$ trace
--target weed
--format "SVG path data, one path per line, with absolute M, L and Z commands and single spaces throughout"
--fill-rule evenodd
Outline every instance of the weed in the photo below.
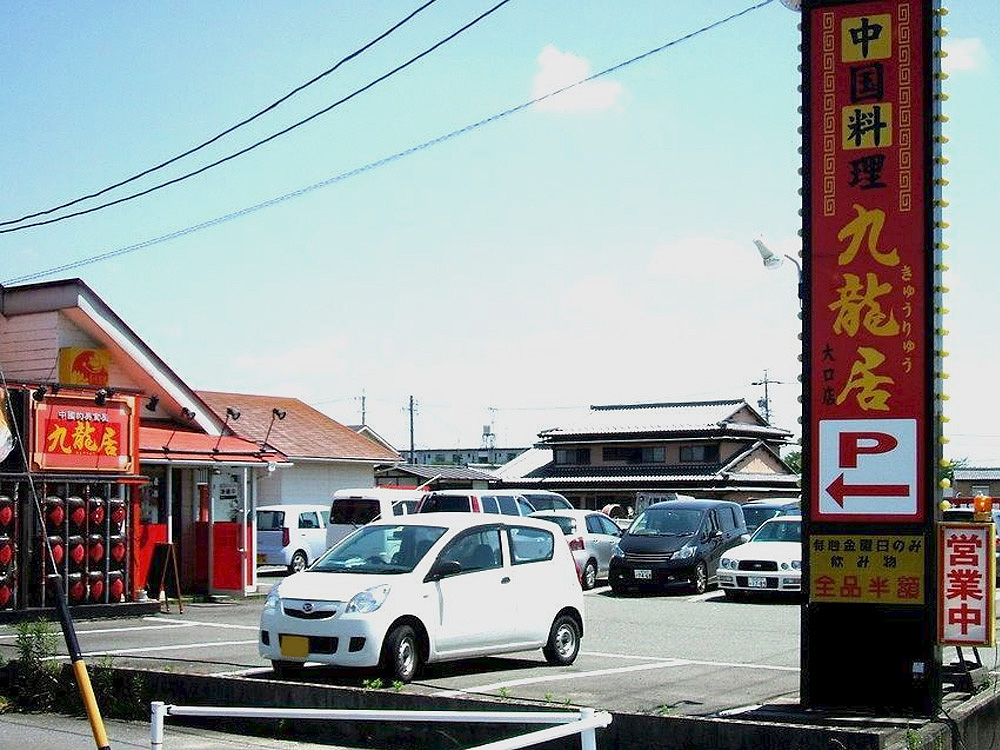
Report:
M 399 680 L 395 680 L 392 685 L 394 691 L 399 692 L 403 689 L 404 683 Z
M 553 697 L 551 693 L 545 693 L 544 697 L 545 703 L 551 703 L 553 699 Z
M 370 679 L 366 679 L 362 681 L 362 688 L 369 690 L 378 690 L 383 688 L 384 686 L 383 680 L 380 678 L 374 678 Z
M 56 696 L 59 686 L 60 665 L 53 659 L 57 652 L 57 635 L 50 622 L 40 621 L 24 622 L 18 624 L 15 645 L 18 655 L 17 665 L 10 681 L 11 703 L 19 709 L 41 711 L 50 709 L 56 701 Z
M 502 700 L 507 700 L 509 697 L 509 689 L 506 687 L 501 687 L 499 690 L 499 694 Z

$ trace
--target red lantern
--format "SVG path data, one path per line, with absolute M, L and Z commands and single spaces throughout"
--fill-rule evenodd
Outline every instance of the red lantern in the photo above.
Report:
M 0 608 L 4 608 L 11 601 L 13 594 L 10 583 L 6 580 L 0 581 Z
M 103 503 L 100 499 L 91 500 L 90 519 L 91 524 L 98 527 L 103 523 L 105 516 L 105 512 Z
M 124 593 L 124 583 L 120 576 L 112 578 L 109 583 L 109 591 L 111 600 L 116 602 L 121 600 Z
M 102 577 L 98 575 L 99 576 L 92 576 L 90 583 L 90 599 L 94 602 L 100 602 L 103 596 L 105 585 Z
M 13 520 L 13 504 L 6 498 L 2 498 L 0 501 L 0 527 L 9 527 Z
M 61 565 L 65 555 L 65 549 L 60 537 L 55 537 L 49 539 L 52 552 L 52 556 L 54 563 L 57 567 Z M 0 564 L 3 564 L 4 549 L 0 545 Z
M 80 575 L 76 575 L 71 577 L 69 589 L 69 596 L 72 601 L 79 602 L 85 598 L 86 594 L 86 587 Z
M 123 503 L 113 503 L 111 511 L 111 519 L 113 523 L 120 527 L 125 519 L 125 507 Z
M 70 519 L 76 528 L 80 528 L 83 526 L 86 520 L 86 509 L 81 505 L 73 508 L 70 512 Z
M 52 527 L 57 528 L 61 527 L 65 518 L 65 511 L 61 500 L 55 499 L 55 500 L 46 501 L 49 506 L 47 513 L 47 518 Z
M 93 536 L 89 543 L 88 555 L 92 562 L 97 563 L 104 559 L 105 550 L 104 545 L 100 538 L 101 537 Z
M 0 540 L 0 565 L 5 567 L 10 564 L 13 558 L 13 544 L 8 540 Z
M 86 556 L 86 549 L 81 538 L 79 537 L 72 537 L 69 542 L 70 546 L 69 551 L 70 561 L 77 566 L 81 566 L 84 561 Z
M 111 539 L 110 556 L 115 563 L 121 563 L 125 556 L 126 550 L 125 543 L 119 538 Z

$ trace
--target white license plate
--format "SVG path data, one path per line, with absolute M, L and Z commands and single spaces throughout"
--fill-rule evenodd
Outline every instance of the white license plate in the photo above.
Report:
M 748 588 L 767 588 L 767 579 L 763 577 L 756 576 L 752 576 L 747 578 L 747 584 Z
M 652 580 L 652 571 L 648 569 L 636 569 L 633 574 L 635 579 L 640 580 Z

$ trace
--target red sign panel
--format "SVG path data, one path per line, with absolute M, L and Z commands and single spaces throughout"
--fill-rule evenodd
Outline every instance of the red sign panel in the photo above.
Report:
M 111 397 L 106 399 L 103 405 L 97 405 L 94 398 L 49 395 L 41 402 L 33 402 L 33 414 L 32 465 L 34 469 L 83 472 L 107 472 L 134 474 L 138 471 L 135 405 L 134 397 Z
M 939 584 L 938 643 L 962 646 L 995 646 L 995 622 L 994 609 L 995 583 L 995 524 L 987 523 L 940 523 L 938 546 L 940 579 Z
M 810 341 L 813 520 L 920 522 L 925 515 L 924 478 L 928 429 L 924 415 L 931 388 L 926 375 L 928 357 L 925 316 L 932 294 L 926 260 L 932 249 L 928 231 L 923 119 L 926 108 L 924 82 L 928 73 L 920 45 L 926 7 L 918 0 L 895 2 L 860 2 L 819 7 L 813 11 L 810 65 L 812 127 L 809 141 L 810 243 L 809 251 Z

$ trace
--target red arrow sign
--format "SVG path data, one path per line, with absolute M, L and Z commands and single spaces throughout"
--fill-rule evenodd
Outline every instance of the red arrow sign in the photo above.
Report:
M 843 473 L 827 487 L 826 491 L 841 508 L 845 497 L 907 497 L 910 493 L 910 485 L 870 485 L 866 484 L 856 485 L 849 485 L 845 483 Z

